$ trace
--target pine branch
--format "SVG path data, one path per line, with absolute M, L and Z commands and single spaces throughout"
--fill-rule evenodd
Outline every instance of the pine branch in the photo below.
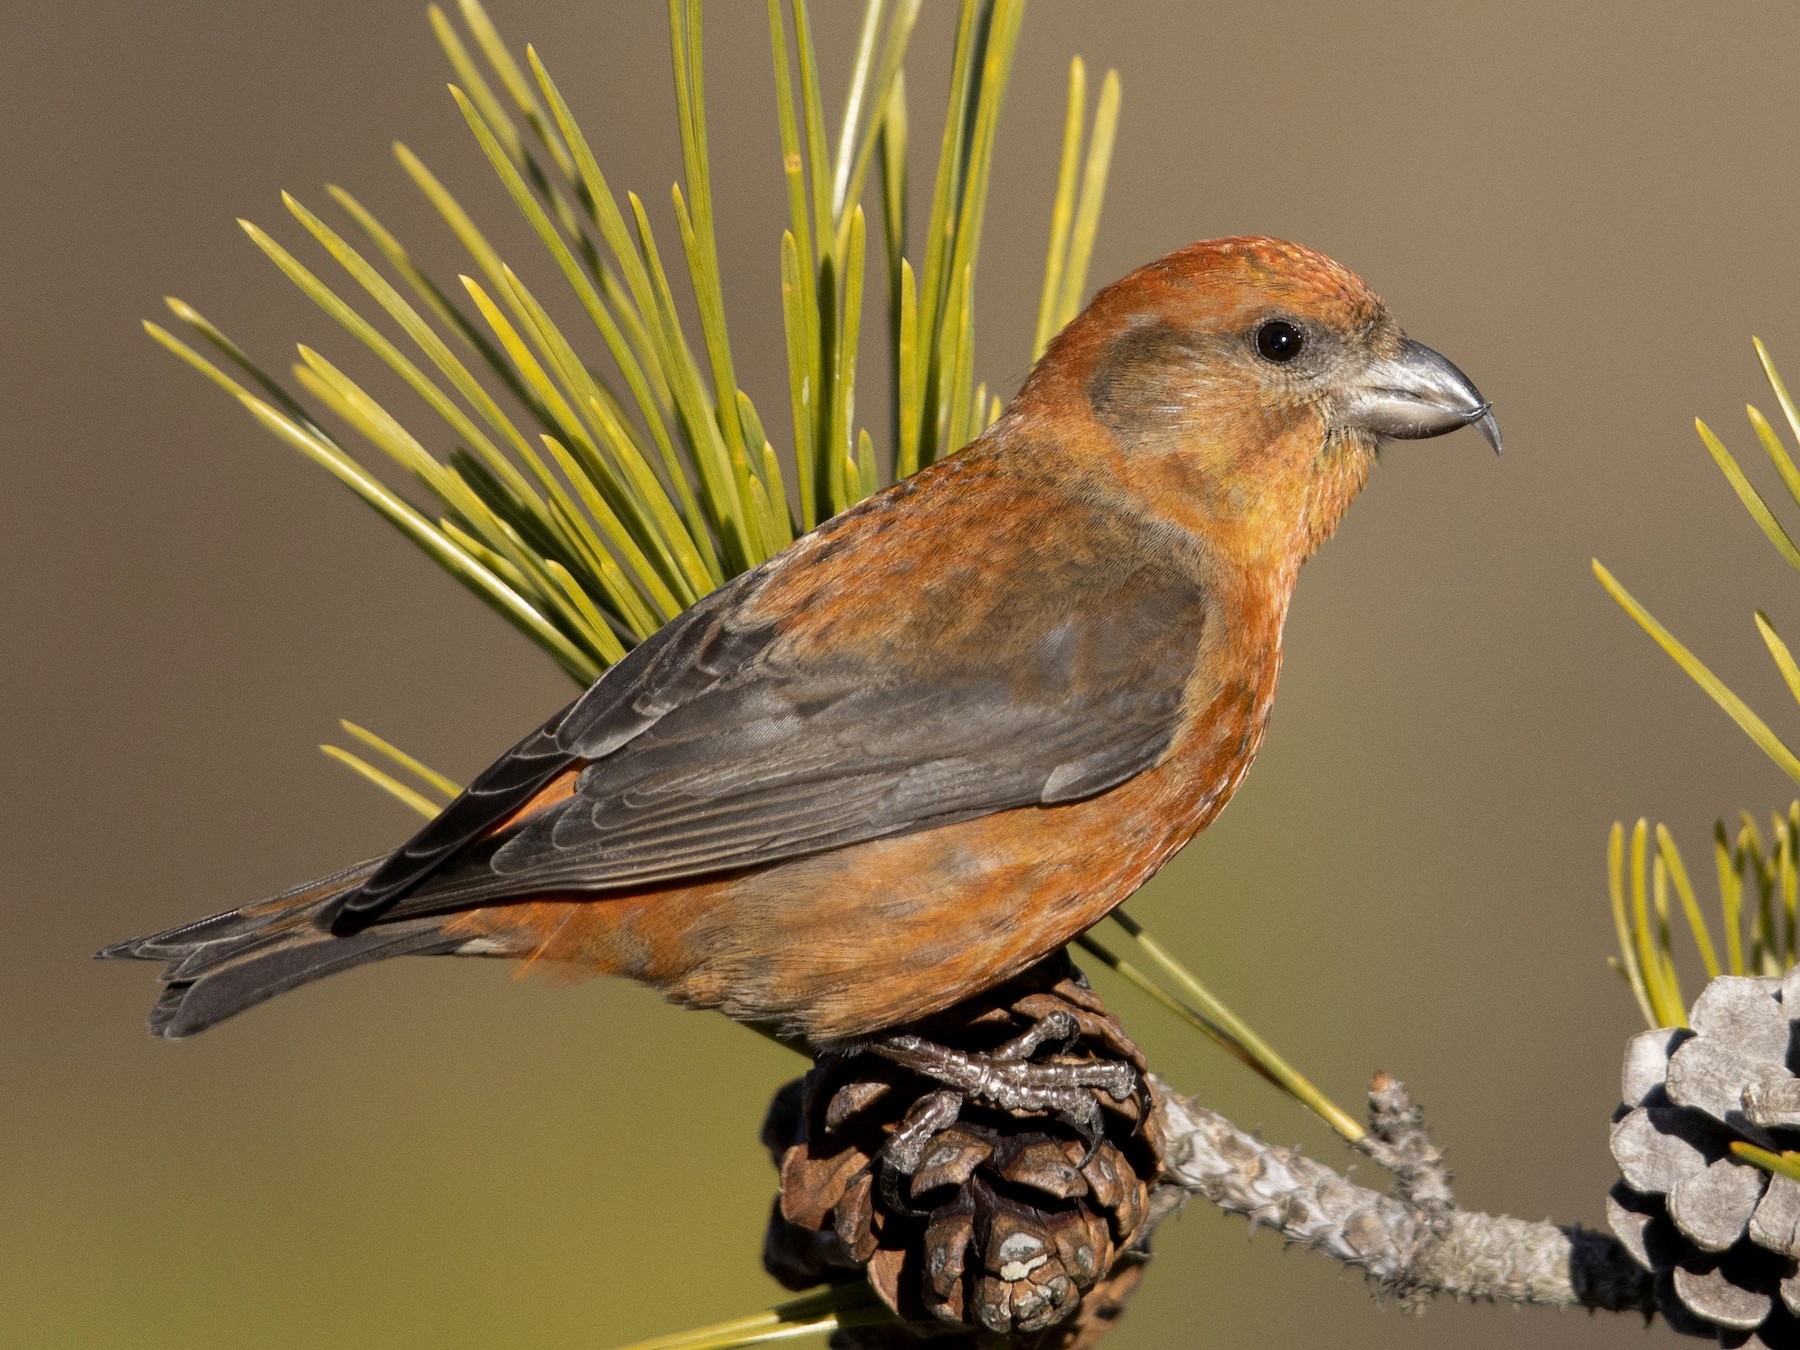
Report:
M 1164 1185 L 1156 1200 L 1153 1224 L 1196 1195 L 1289 1241 L 1362 1271 L 1380 1296 L 1418 1307 L 1440 1293 L 1461 1299 L 1649 1314 L 1655 1306 L 1652 1281 L 1614 1237 L 1574 1225 L 1562 1226 L 1464 1210 L 1454 1204 L 1443 1159 L 1403 1084 L 1379 1073 L 1370 1092 L 1372 1129 L 1361 1150 L 1395 1173 L 1397 1185 L 1393 1196 L 1361 1185 L 1292 1149 L 1272 1145 L 1240 1129 L 1223 1116 L 1158 1084 L 1167 1149 Z

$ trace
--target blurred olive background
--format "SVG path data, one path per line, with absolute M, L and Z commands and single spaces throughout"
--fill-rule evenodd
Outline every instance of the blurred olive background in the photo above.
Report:
M 800 1062 L 718 1017 L 680 1012 L 623 983 L 548 989 L 483 963 L 400 963 L 310 988 L 185 1045 L 146 1039 L 151 969 L 89 964 L 95 946 L 260 895 L 392 845 L 415 821 L 313 750 L 348 715 L 464 777 L 570 694 L 558 671 L 337 487 L 141 336 L 137 321 L 179 293 L 277 367 L 298 338 L 343 359 L 351 349 L 231 225 L 245 214 L 296 242 L 275 192 L 342 182 L 444 269 L 456 255 L 388 154 L 401 136 L 479 211 L 531 283 L 551 277 L 451 105 L 419 0 L 0 6 L 4 486 L 0 498 L 5 893 L 0 961 L 0 1345 L 24 1347 L 601 1347 L 753 1310 L 777 1296 L 756 1262 L 773 1177 L 755 1134 L 768 1095 Z M 1698 412 L 1753 456 L 1740 405 L 1762 390 L 1748 341 L 1757 332 L 1800 378 L 1800 243 L 1795 222 L 1798 9 L 1782 5 L 1245 6 L 1040 0 L 1030 15 L 1004 121 L 981 274 L 979 373 L 1009 393 L 1025 372 L 1070 53 L 1123 73 L 1125 115 L 1093 281 L 1198 237 L 1254 230 L 1302 239 L 1361 270 L 1413 334 L 1450 354 L 1496 402 L 1509 447 L 1498 462 L 1472 433 L 1391 449 L 1341 534 L 1306 571 L 1290 624 L 1284 690 L 1260 764 L 1231 810 L 1133 905 L 1259 1028 L 1352 1108 L 1376 1066 L 1406 1077 L 1429 1108 L 1469 1206 L 1599 1223 L 1619 1048 L 1637 1013 L 1607 967 L 1602 840 L 1614 816 L 1667 819 L 1695 858 L 1716 815 L 1786 804 L 1789 785 L 1601 594 L 1587 567 L 1597 554 L 1781 727 L 1795 720 L 1749 621 L 1754 603 L 1800 634 L 1796 587 L 1708 461 L 1688 422 Z M 1438 1305 L 1421 1319 L 1373 1307 L 1355 1279 L 1198 1206 L 1160 1232 L 1157 1264 L 1115 1345 L 1539 1346 L 1643 1343 L 1636 1320 Z M 711 121 L 727 288 L 745 381 L 784 431 L 776 244 L 784 218 L 764 7 L 734 0 L 708 9 Z M 677 155 L 661 4 L 495 0 L 503 31 L 543 50 L 620 188 L 636 187 L 665 229 Z M 1105 986 L 1164 1074 L 1240 1120 L 1341 1164 L 1346 1153 L 1302 1112 L 1127 989 Z M 949 3 L 928 7 L 910 69 L 920 142 L 936 128 L 949 52 Z M 817 6 L 831 106 L 850 56 L 857 6 Z

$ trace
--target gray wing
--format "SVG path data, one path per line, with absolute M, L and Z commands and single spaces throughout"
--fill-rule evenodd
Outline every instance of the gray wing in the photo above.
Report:
M 749 624 L 742 595 L 715 594 L 642 646 L 569 709 L 483 776 L 511 787 L 434 839 L 430 827 L 406 850 L 416 868 L 439 850 L 440 864 L 399 885 L 378 912 L 391 920 L 556 890 L 609 891 L 744 868 L 1019 807 L 1070 802 L 1113 787 L 1156 763 L 1175 734 L 1199 646 L 1205 595 L 1195 583 L 1147 581 L 1142 573 L 1078 605 L 1035 604 L 1043 619 L 1023 622 L 1028 639 L 992 659 L 872 662 L 841 654 L 801 660 L 774 624 Z M 534 786 L 585 760 L 575 793 L 507 835 L 476 840 L 538 789 Z
M 430 822 L 379 865 L 369 879 L 331 904 L 321 920 L 342 937 L 388 916 L 400 900 L 434 876 L 531 800 L 543 787 L 577 764 L 605 756 L 688 698 L 706 690 L 750 660 L 768 641 L 767 629 L 727 621 L 766 569 L 757 569 L 701 599 L 627 654 L 579 697 L 491 764 Z

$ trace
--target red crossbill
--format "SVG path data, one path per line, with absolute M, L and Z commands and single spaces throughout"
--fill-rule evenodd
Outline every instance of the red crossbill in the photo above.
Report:
M 1424 438 L 1474 423 L 1500 448 L 1489 404 L 1451 362 L 1405 336 L 1376 295 L 1352 272 L 1307 248 L 1266 238 L 1230 238 L 1187 246 L 1109 286 L 1056 338 L 999 420 L 972 445 L 855 506 L 693 605 L 485 771 L 431 823 L 391 854 L 274 898 L 102 951 L 168 962 L 151 1030 L 179 1039 L 294 986 L 380 958 L 421 953 L 493 956 L 642 980 L 684 1005 L 713 1008 L 820 1047 L 914 1021 L 1005 980 L 1061 947 L 1123 901 L 1221 810 L 1253 762 L 1275 695 L 1285 617 L 1300 565 L 1329 535 L 1366 480 L 1383 437 Z

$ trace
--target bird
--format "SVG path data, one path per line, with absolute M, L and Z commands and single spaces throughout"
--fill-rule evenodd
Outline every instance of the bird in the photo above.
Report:
M 1049 345 L 1001 416 L 971 444 L 854 505 L 691 605 L 493 763 L 433 820 L 392 852 L 268 899 L 104 949 L 97 956 L 165 962 L 151 1032 L 177 1040 L 324 975 L 395 956 L 444 954 L 508 958 L 534 969 L 635 978 L 686 1006 L 713 1009 L 803 1046 L 830 1049 L 893 1033 L 1018 975 L 1098 923 L 1218 815 L 1242 782 L 1265 735 L 1281 664 L 1283 627 L 1300 567 L 1333 532 L 1388 440 L 1429 438 L 1471 425 L 1500 450 L 1492 406 L 1452 362 L 1406 335 L 1372 289 L 1348 268 L 1300 244 L 1247 235 L 1189 244 L 1103 288 Z

